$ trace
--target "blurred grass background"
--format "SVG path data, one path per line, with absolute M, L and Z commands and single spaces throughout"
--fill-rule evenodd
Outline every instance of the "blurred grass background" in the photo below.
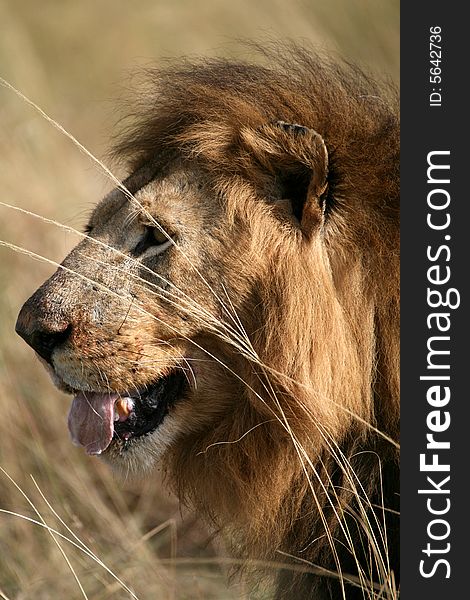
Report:
M 251 58 L 237 38 L 260 41 L 291 38 L 337 52 L 399 83 L 399 0 L 237 0 L 80 0 L 0 0 L 0 74 L 42 107 L 104 162 L 116 119 L 116 98 L 121 97 L 136 67 L 183 55 Z M 15 318 L 23 302 L 55 268 L 0 246 L 0 465 L 30 498 L 49 526 L 54 527 L 76 542 L 52 511 L 56 512 L 74 532 L 141 599 L 202 599 L 269 598 L 269 587 L 250 591 L 237 581 L 227 586 L 223 548 L 214 545 L 209 534 L 193 515 L 181 517 L 177 503 L 162 486 L 159 474 L 144 482 L 118 482 L 104 465 L 71 445 L 65 423 L 70 399 L 55 391 L 33 354 L 14 333 Z M 94 204 L 111 186 L 86 157 L 11 91 L 0 87 L 0 200 L 80 229 Z M 76 578 L 55 541 L 44 528 L 0 511 L 0 597 L 12 599 L 132 598 L 104 567 L 64 540 L 59 541 L 75 572 Z M 78 238 L 55 227 L 0 206 L 0 238 L 60 262 Z M 0 470 L 0 510 L 16 512 L 41 522 L 30 503 Z M 35 481 L 51 506 L 44 501 Z

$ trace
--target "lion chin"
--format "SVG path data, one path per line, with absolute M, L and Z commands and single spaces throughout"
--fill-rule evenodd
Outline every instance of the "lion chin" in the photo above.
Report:
M 398 522 L 399 500 L 399 123 L 396 92 L 372 80 L 355 68 L 289 45 L 270 55 L 265 67 L 215 60 L 150 73 L 151 95 L 137 100 L 143 111 L 115 151 L 128 160 L 130 176 L 106 196 L 92 212 L 82 239 L 51 277 L 23 304 L 16 330 L 37 353 L 58 388 L 73 396 L 68 421 L 71 440 L 88 454 L 101 457 L 118 471 L 144 475 L 156 467 L 162 468 L 175 493 L 225 536 L 237 557 L 288 561 L 277 580 L 277 598 L 356 599 L 376 588 L 386 597 L 396 598 L 399 565 Z M 316 572 L 298 572 L 296 560 L 318 566 Z

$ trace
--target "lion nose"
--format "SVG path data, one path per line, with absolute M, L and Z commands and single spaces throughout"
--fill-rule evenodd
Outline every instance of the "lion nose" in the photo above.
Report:
M 44 311 L 32 302 L 34 297 L 27 301 L 20 311 L 16 324 L 16 331 L 43 359 L 50 363 L 53 350 L 58 346 L 66 341 L 72 330 L 72 326 L 67 320 L 55 318 L 53 315 Z

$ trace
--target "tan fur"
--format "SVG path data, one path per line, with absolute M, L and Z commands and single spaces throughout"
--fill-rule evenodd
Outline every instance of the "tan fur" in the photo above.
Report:
M 143 97 L 143 114 L 120 145 L 117 153 L 129 157 L 135 175 L 125 183 L 139 202 L 129 201 L 117 190 L 99 205 L 90 221 L 91 234 L 68 257 L 63 266 L 38 292 L 34 301 L 46 315 L 59 312 L 73 326 L 70 338 L 51 355 L 55 374 L 68 388 L 122 391 L 143 386 L 175 368 L 188 368 L 188 390 L 155 433 L 125 449 L 115 443 L 106 458 L 120 469 L 140 471 L 161 463 L 182 502 L 188 503 L 226 534 L 237 553 L 244 557 L 286 560 L 279 550 L 343 575 L 374 580 L 392 590 L 390 568 L 381 566 L 376 556 L 397 560 L 397 526 L 387 517 L 387 544 L 379 536 L 384 527 L 384 513 L 362 505 L 361 497 L 395 510 L 398 504 L 397 449 L 389 438 L 398 438 L 398 160 L 399 126 L 394 94 L 372 82 L 353 66 L 335 64 L 298 49 L 284 48 L 280 57 L 267 55 L 273 66 L 265 68 L 219 61 L 153 72 L 151 95 Z M 354 598 L 358 588 L 332 578 L 297 576 L 281 572 L 278 597 L 297 598 Z M 154 218 L 173 236 L 177 245 L 156 258 L 127 258 Z M 302 208 L 294 206 L 294 195 L 301 197 Z

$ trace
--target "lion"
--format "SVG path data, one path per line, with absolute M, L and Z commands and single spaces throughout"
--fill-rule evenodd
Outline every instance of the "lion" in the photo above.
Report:
M 399 121 L 396 94 L 389 86 L 375 82 L 356 67 L 296 47 L 265 52 L 266 66 L 223 60 L 194 61 L 150 72 L 150 87 L 137 102 L 138 115 L 117 146 L 116 154 L 127 161 L 130 175 L 98 204 L 92 213 L 83 238 L 54 273 L 22 307 L 15 329 L 38 354 L 59 389 L 74 396 L 67 421 L 72 441 L 122 473 L 148 474 L 160 467 L 183 505 L 191 506 L 230 542 L 235 556 L 279 563 L 275 598 L 324 599 L 374 597 L 375 592 L 395 597 L 398 589 L 399 279 Z

